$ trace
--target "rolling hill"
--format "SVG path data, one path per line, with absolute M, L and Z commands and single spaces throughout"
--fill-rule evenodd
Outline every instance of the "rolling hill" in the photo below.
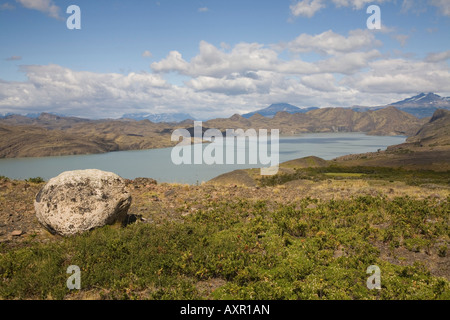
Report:
M 267 118 L 257 114 L 254 115 L 248 119 L 236 114 L 229 118 L 215 119 L 204 122 L 204 126 L 211 128 L 216 128 L 223 131 L 227 129 L 236 129 L 240 128 L 245 129 L 251 128 L 258 129 L 279 129 L 281 134 L 287 135 L 292 134 L 330 132 L 364 132 L 374 135 L 413 135 L 426 121 L 415 117 L 405 112 L 399 110 L 393 107 L 372 111 L 358 112 L 348 108 L 325 108 L 313 110 L 305 113 L 299 113 L 291 114 L 287 112 L 279 112 L 272 118 Z

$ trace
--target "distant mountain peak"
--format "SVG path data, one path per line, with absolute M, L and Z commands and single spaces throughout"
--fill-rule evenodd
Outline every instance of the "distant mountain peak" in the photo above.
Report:
M 242 119 L 243 118 L 242 116 L 238 114 L 235 114 L 229 118 L 230 120 L 237 121 Z
M 38 120 L 42 120 L 53 121 L 61 119 L 62 118 L 58 115 L 50 113 L 46 113 L 44 112 L 40 114 L 39 117 L 37 117 Z
M 303 109 L 287 103 L 274 103 L 269 106 L 269 107 L 245 114 L 241 116 L 248 119 L 256 114 L 258 114 L 265 117 L 273 118 L 277 113 L 282 112 L 286 112 L 291 114 L 300 113 L 305 113 L 312 110 L 316 109 L 318 109 L 314 107 L 310 108 L 303 108 Z
M 138 113 L 123 114 L 122 119 L 130 119 L 140 121 L 144 120 L 148 120 L 155 123 L 166 122 L 181 122 L 187 120 L 197 120 L 189 114 L 185 113 L 165 113 L 155 114 L 147 112 L 142 112 Z
M 382 108 L 388 106 L 394 106 L 402 111 L 409 113 L 419 118 L 424 118 L 431 117 L 437 109 L 450 109 L 450 97 L 442 97 L 436 93 L 430 92 L 427 93 L 423 92 L 419 94 L 406 99 L 389 104 L 385 106 L 378 106 L 371 109 L 377 109 Z M 369 108 L 358 108 L 361 110 L 367 109 Z
M 393 105 L 397 105 L 418 104 L 422 104 L 420 105 L 427 104 L 432 104 L 436 102 L 445 101 L 446 99 L 434 93 L 430 92 L 428 93 L 421 93 L 415 96 L 390 104 Z

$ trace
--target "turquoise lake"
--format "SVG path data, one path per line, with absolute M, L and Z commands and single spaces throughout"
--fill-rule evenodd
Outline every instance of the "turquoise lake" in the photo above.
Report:
M 261 164 L 251 165 L 247 164 L 241 165 L 236 164 L 212 165 L 203 164 L 189 165 L 176 165 L 172 163 L 171 156 L 172 148 L 146 150 L 114 152 L 104 154 L 35 158 L 0 159 L 0 176 L 5 176 L 14 179 L 25 179 L 33 177 L 41 177 L 47 180 L 65 171 L 84 169 L 98 169 L 113 172 L 125 178 L 132 179 L 139 177 L 147 177 L 155 179 L 160 183 L 164 182 L 188 184 L 194 184 L 209 180 L 221 174 L 238 169 L 263 167 Z M 363 133 L 319 133 L 315 134 L 305 134 L 294 136 L 281 136 L 279 140 L 279 163 L 308 156 L 316 156 L 328 160 L 344 155 L 368 152 L 375 152 L 379 149 L 385 150 L 388 146 L 403 143 L 407 137 L 401 136 L 370 136 Z M 236 153 L 243 152 L 248 155 L 248 143 L 246 148 L 236 149 Z

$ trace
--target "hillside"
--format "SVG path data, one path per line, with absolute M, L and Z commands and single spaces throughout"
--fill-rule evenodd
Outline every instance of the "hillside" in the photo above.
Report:
M 133 199 L 129 212 L 126 226 L 106 226 L 79 236 L 64 238 L 50 234 L 37 222 L 33 202 L 43 184 L 30 181 L 13 181 L 0 177 L 0 300 L 78 299 L 83 300 L 127 299 L 134 300 L 287 300 L 332 299 L 367 300 L 450 299 L 450 255 L 448 249 L 449 187 L 440 180 L 449 176 L 438 176 L 419 171 L 410 173 L 388 169 L 384 172 L 348 173 L 357 167 L 341 173 L 325 167 L 296 170 L 303 176 L 295 180 L 268 180 L 262 187 L 162 184 L 157 184 L 150 179 L 137 179 L 126 182 Z M 381 290 L 370 290 L 367 286 L 367 267 L 376 264 L 382 271 Z M 65 272 L 70 265 L 81 267 L 81 290 L 69 290 L 66 285 L 69 275 Z M 309 164 L 307 160 L 298 165 Z
M 258 129 L 279 129 L 281 134 L 289 135 L 290 134 L 328 132 L 364 132 L 374 135 L 413 135 L 426 121 L 415 117 L 405 112 L 399 110 L 393 107 L 373 111 L 359 112 L 346 108 L 325 108 L 313 110 L 306 113 L 299 113 L 291 114 L 287 112 L 278 112 L 272 119 L 256 114 L 248 119 L 236 114 L 230 118 L 216 119 L 205 122 L 204 126 L 221 130 L 242 128 L 243 129 L 251 128 Z
M 0 126 L 3 132 L 0 138 L 0 158 L 31 157 L 102 153 L 112 151 L 139 150 L 175 146 L 170 138 L 173 131 L 178 128 L 186 128 L 192 131 L 192 121 L 185 121 L 178 123 L 154 123 L 148 120 L 137 121 L 128 119 L 116 120 L 91 120 L 72 117 L 64 117 L 44 113 L 36 118 L 12 115 L 0 120 Z M 393 107 L 374 111 L 358 112 L 344 108 L 328 108 L 312 110 L 306 113 L 291 114 L 287 112 L 278 112 L 272 119 L 256 114 L 248 119 L 236 114 L 229 118 L 222 118 L 210 120 L 203 123 L 203 128 L 214 128 L 224 131 L 228 129 L 280 129 L 280 134 L 287 135 L 305 133 L 328 132 L 364 132 L 374 135 L 413 135 L 427 121 L 418 119 L 407 113 L 400 111 Z
M 433 147 L 446 146 L 450 146 L 450 111 L 448 110 L 438 109 L 434 114 L 429 123 L 426 124 L 418 131 L 416 135 L 411 137 L 407 139 L 407 143 L 412 144 L 418 144 L 422 146 Z
M 154 148 L 169 147 L 175 145 L 170 140 L 171 129 L 161 124 L 155 124 L 148 121 L 113 121 L 107 120 L 101 121 L 83 120 L 57 117 L 49 118 L 45 115 L 31 121 L 19 118 L 12 118 L 0 120 L 0 158 L 35 157 L 93 154 L 115 151 L 149 149 Z
M 48 130 L 44 128 L 35 126 L 9 126 L 0 124 L 0 158 L 32 157 L 55 156 L 100 153 L 114 151 L 118 150 L 118 146 L 112 141 L 107 141 L 103 140 L 99 137 L 89 137 L 67 133 L 60 130 Z
M 375 153 L 370 153 L 359 155 L 349 155 L 338 158 L 334 161 L 343 165 L 352 165 L 378 166 L 399 167 L 413 169 L 427 169 L 439 171 L 445 171 L 450 170 L 450 111 L 439 109 L 434 114 L 430 121 L 422 126 L 413 136 L 409 137 L 405 143 L 388 147 L 386 151 Z

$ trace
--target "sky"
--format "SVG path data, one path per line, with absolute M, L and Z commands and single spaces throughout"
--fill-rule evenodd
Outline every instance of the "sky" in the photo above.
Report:
M 118 118 L 127 113 L 187 113 L 200 120 L 245 113 L 266 107 L 273 103 L 289 103 L 299 107 L 349 107 L 355 105 L 373 106 L 389 104 L 424 92 L 433 92 L 443 96 L 450 96 L 450 0 L 149 0 L 0 0 L 0 114 L 12 113 L 19 114 L 47 112 L 90 118 Z M 73 22 L 73 11 L 66 12 L 71 4 L 80 7 L 80 29 L 69 29 L 66 21 Z M 381 29 L 368 29 L 374 11 L 366 11 L 370 5 L 379 6 Z

